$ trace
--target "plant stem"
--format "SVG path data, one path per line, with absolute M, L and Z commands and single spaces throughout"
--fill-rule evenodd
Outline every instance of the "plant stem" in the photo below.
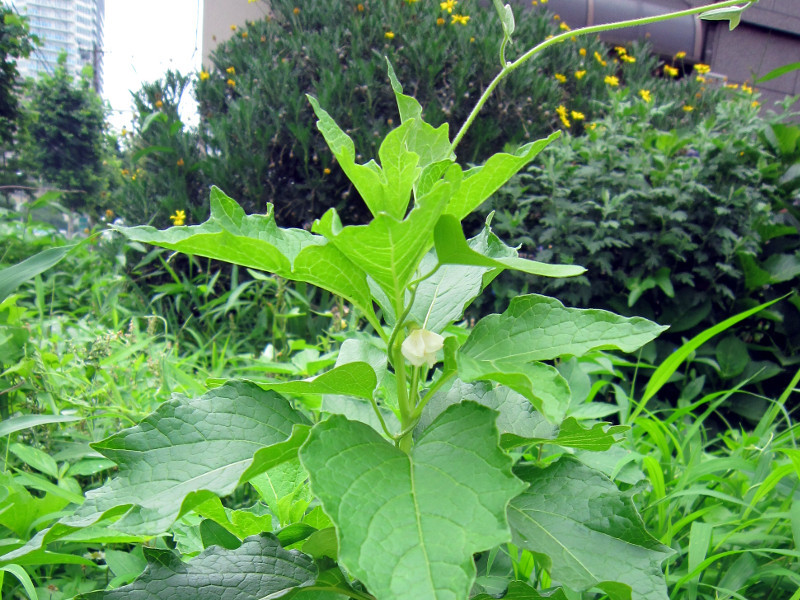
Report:
M 451 144 L 451 152 L 454 152 L 456 148 L 474 121 L 477 115 L 499 83 L 533 56 L 553 45 L 564 41 L 569 38 L 612 30 L 650 24 L 681 17 L 699 14 L 714 9 L 720 9 L 740 5 L 744 2 L 751 4 L 753 0 L 725 0 L 725 1 L 684 10 L 653 16 L 605 24 L 589 26 L 569 31 L 555 36 L 533 47 L 513 62 L 506 64 L 494 79 L 490 82 Z

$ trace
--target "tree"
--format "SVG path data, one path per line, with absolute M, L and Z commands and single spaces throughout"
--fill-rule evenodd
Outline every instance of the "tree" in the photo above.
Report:
M 92 88 L 90 72 L 83 71 L 77 83 L 66 67 L 66 54 L 61 55 L 54 75 L 42 77 L 34 86 L 31 107 L 33 114 L 30 130 L 32 139 L 31 155 L 38 167 L 42 178 L 49 183 L 69 192 L 64 194 L 62 203 L 70 209 L 93 212 L 100 206 L 100 195 L 107 186 L 103 161 L 105 153 L 105 116 L 101 99 Z

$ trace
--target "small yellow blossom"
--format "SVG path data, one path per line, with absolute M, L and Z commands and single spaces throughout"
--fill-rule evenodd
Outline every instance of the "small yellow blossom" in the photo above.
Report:
M 323 174 L 325 175 L 329 175 L 331 173 L 331 169 L 327 167 L 326 166 L 323 170 Z
M 558 82 L 563 83 L 561 84 L 566 83 L 567 79 L 566 76 L 560 73 L 555 73 L 554 77 Z
M 420 0 L 405 0 L 408 5 L 413 4 L 419 1 Z
M 130 175 L 129 174 L 129 170 L 127 169 L 122 169 L 121 171 L 121 175 L 126 176 Z
M 652 98 L 651 93 L 649 90 L 644 89 L 640 89 L 638 93 L 641 98 L 647 103 L 651 102 Z
M 236 31 L 237 27 L 235 24 L 234 24 L 230 25 L 231 32 L 232 31 Z
M 556 112 L 564 126 L 568 128 L 571 126 L 571 122 L 569 120 L 567 116 L 567 108 L 563 105 L 557 106 Z
M 725 86 L 724 87 L 728 89 L 738 89 L 739 85 L 737 84 L 725 84 Z
M 244 31 L 246 32 L 242 32 L 241 36 L 244 40 L 245 39 L 248 37 L 248 32 Z
M 695 108 L 691 105 L 684 105 L 682 108 L 683 111 L 689 113 L 687 112 L 692 112 L 694 109 Z
M 174 226 L 181 226 L 185 224 L 186 214 L 184 210 L 176 210 L 175 214 L 170 216 L 169 219 L 172 220 Z
M 356 10 L 359 12 L 364 12 L 365 8 L 363 4 L 361 3 L 359 3 L 358 5 L 357 3 Z
M 560 29 L 561 29 L 565 31 L 571 31 L 571 28 L 564 22 L 563 22 L 559 25 Z
M 579 71 L 575 71 L 575 78 L 578 80 L 582 79 L 586 74 L 588 72 L 585 70 L 577 70 Z
M 228 74 L 233 75 L 236 73 L 235 68 L 234 66 L 231 66 L 227 68 L 226 71 Z
M 604 78 L 604 82 L 610 86 L 612 87 L 616 87 L 619 85 L 619 81 L 618 77 L 610 75 Z
M 105 214 L 106 221 L 107 220 L 111 220 L 114 216 L 114 211 L 110 209 L 106 209 Z
M 620 56 L 627 54 L 627 49 L 624 47 L 620 46 L 616 46 L 614 49 L 618 54 Z
M 293 14 L 296 15 L 298 15 L 300 13 L 300 9 L 299 7 L 295 7 L 293 10 Z
M 679 73 L 678 69 L 673 67 L 669 65 L 665 65 L 663 70 L 665 74 L 671 77 L 677 77 L 678 73 Z
M 584 48 L 580 48 L 579 50 L 579 54 L 583 57 L 585 57 L 587 53 L 586 49 Z
M 602 66 L 606 66 L 607 64 L 606 62 L 600 54 L 599 52 L 595 51 L 594 53 L 594 57 L 598 63 Z
M 439 17 L 436 21 L 437 26 L 443 26 L 445 23 L 446 22 L 444 18 Z
M 694 65 L 694 71 L 701 75 L 710 72 L 711 68 L 708 64 L 698 63 Z
M 557 21 L 561 20 L 561 18 L 559 14 L 554 14 L 553 17 L 554 20 Z
M 209 73 L 205 71 L 201 71 L 199 75 L 200 80 L 203 81 L 207 80 L 210 78 L 210 74 Z
M 750 86 L 745 82 L 746 83 L 742 83 L 741 88 L 742 91 L 746 93 L 751 94 L 753 93 L 753 88 Z
M 440 2 L 440 6 L 441 10 L 447 11 L 448 13 L 452 14 L 453 11 L 458 2 L 457 0 L 445 0 L 444 2 Z
M 136 173 L 135 175 L 134 173 L 131 177 L 131 181 L 136 181 L 137 177 Z
M 474 43 L 475 41 L 475 37 L 470 37 L 470 43 Z
M 584 113 L 577 111 L 573 110 L 572 112 L 571 110 L 571 115 L 572 119 L 576 121 L 582 120 L 586 119 Z
M 540 0 L 540 3 L 543 4 L 547 4 L 548 0 Z
M 636 58 L 630 55 L 626 54 L 620 57 L 622 61 L 623 61 L 627 63 L 634 63 L 636 62 Z
M 177 166 L 180 167 L 184 166 L 185 163 L 183 158 L 179 158 L 176 163 Z
M 451 18 L 451 24 L 456 24 L 467 25 L 468 21 L 469 21 L 471 16 L 454 14 Z
M 127 131 L 127 130 L 124 126 L 121 131 L 121 135 L 124 136 L 126 136 L 128 132 Z
M 538 1 L 536 0 L 531 0 L 531 4 L 534 6 L 537 6 L 538 5 Z
M 236 84 L 235 80 L 229 78 L 226 83 L 227 83 L 227 85 L 231 87 L 235 87 L 236 85 Z
M 394 38 L 395 36 L 395 35 L 392 31 L 388 31 L 384 33 L 384 36 L 385 38 L 390 40 Z
M 760 104 L 759 102 L 754 100 L 751 104 L 751 105 L 753 108 L 757 108 Z
M 597 126 L 597 124 L 595 123 L 587 123 L 583 126 L 586 130 L 593 131 Z
M 162 108 L 163 106 L 163 101 L 159 99 L 155 103 L 155 107 L 158 108 Z
M 708 80 L 704 77 L 700 75 L 698 75 L 695 80 L 701 83 L 706 83 L 707 81 Z
M 686 52 L 684 51 L 680 51 L 676 53 L 674 57 L 676 59 L 681 59 L 685 58 L 686 54 Z

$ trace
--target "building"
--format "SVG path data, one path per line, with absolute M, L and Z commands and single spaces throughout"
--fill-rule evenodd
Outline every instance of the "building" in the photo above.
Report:
M 94 88 L 99 94 L 102 90 L 103 72 L 103 30 L 105 10 L 105 0 L 13 0 L 9 3 L 21 14 L 28 17 L 30 31 L 40 39 L 41 44 L 29 57 L 18 62 L 19 73 L 24 77 L 36 77 L 43 73 L 54 74 L 60 53 L 66 52 L 66 64 L 71 73 L 78 74 L 86 64 L 93 66 Z
M 203 63 L 208 66 L 210 53 L 215 49 L 218 44 L 232 37 L 238 27 L 242 26 L 248 21 L 254 21 L 265 18 L 268 13 L 268 3 L 263 0 L 255 2 L 231 2 L 231 0 L 203 0 L 203 26 L 202 41 Z
M 668 57 L 680 51 L 686 52 L 688 61 L 710 64 L 712 74 L 726 78 L 733 83 L 752 82 L 774 69 L 797 61 L 800 56 L 800 0 L 761 0 L 743 12 L 740 25 L 733 31 L 729 31 L 728 21 L 704 21 L 695 16 L 685 17 L 648 26 L 606 32 L 601 36 L 610 42 L 621 43 L 638 38 L 648 38 L 656 52 Z M 549 0 L 547 5 L 550 10 L 557 13 L 573 28 L 626 19 L 638 18 L 706 5 L 710 0 Z M 795 70 L 775 79 L 757 84 L 764 107 L 790 96 L 800 95 L 800 71 Z

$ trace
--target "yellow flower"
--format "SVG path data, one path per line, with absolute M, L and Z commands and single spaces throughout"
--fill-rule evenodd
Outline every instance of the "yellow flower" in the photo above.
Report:
M 745 82 L 746 83 L 742 83 L 741 88 L 742 91 L 746 93 L 751 94 L 753 93 L 753 88 L 750 86 Z
M 470 43 L 474 43 L 475 41 L 475 37 L 470 37 Z
M 451 18 L 451 24 L 456 24 L 467 25 L 468 21 L 469 21 L 471 16 L 454 14 Z
M 582 79 L 586 74 L 588 72 L 585 70 L 579 70 L 575 72 L 575 78 L 578 80 Z
M 441 26 L 445 24 L 445 19 L 438 17 L 436 21 L 437 26 Z
M 580 48 L 579 50 L 579 54 L 583 57 L 585 57 L 587 53 L 585 48 Z
M 540 3 L 543 4 L 547 4 L 548 0 L 540 0 Z
M 620 46 L 616 46 L 614 49 L 618 54 L 620 56 L 627 54 L 627 51 L 625 47 Z
M 676 59 L 681 59 L 685 58 L 686 54 L 686 52 L 684 51 L 680 51 L 676 53 L 674 57 Z
M 234 66 L 231 66 L 226 69 L 226 72 L 231 75 L 234 75 L 236 71 Z
M 163 103 L 160 99 L 155 102 L 155 104 L 156 108 L 160 108 L 163 107 Z
M 636 58 L 632 56 L 626 54 L 621 56 L 620 59 L 627 63 L 634 63 L 636 62 Z
M 234 24 L 230 25 L 230 27 L 231 31 L 235 31 L 237 28 L 238 27 Z
M 593 131 L 597 126 L 597 124 L 595 123 L 587 123 L 583 126 L 586 130 Z
M 706 83 L 707 81 L 708 80 L 704 77 L 700 75 L 699 74 L 696 78 L 696 81 L 703 83 Z
M 684 105 L 682 108 L 683 111 L 689 113 L 687 112 L 692 112 L 694 109 L 695 108 L 691 105 Z
M 357 4 L 356 8 L 358 12 L 364 12 L 365 9 L 363 4 L 362 3 L 358 3 L 360 4 Z
M 606 66 L 607 64 L 605 60 L 603 58 L 599 53 L 600 52 L 594 51 L 594 56 L 597 62 L 602 66 Z
M 559 25 L 560 29 L 561 29 L 565 31 L 571 31 L 571 28 L 564 22 L 563 22 Z
M 323 174 L 325 175 L 329 175 L 331 173 L 331 169 L 326 167 L 323 170 Z
M 652 101 L 651 92 L 648 90 L 644 89 L 640 89 L 639 91 L 639 95 L 644 101 L 648 103 Z
M 739 85 L 737 84 L 725 84 L 725 86 L 724 87 L 728 89 L 738 89 Z
M 582 112 L 576 111 L 572 110 L 574 111 L 571 111 L 571 115 L 572 119 L 577 121 L 580 120 L 584 120 L 585 116 Z
M 229 78 L 226 83 L 227 83 L 227 85 L 231 87 L 235 87 L 236 85 L 236 84 L 235 80 Z
M 242 32 L 241 37 L 244 39 L 248 37 L 248 32 L 244 31 L 246 32 Z
M 205 71 L 201 71 L 199 76 L 201 81 L 204 81 L 209 79 L 210 75 L 209 73 Z
M 760 104 L 759 102 L 754 100 L 751 104 L 751 105 L 753 108 L 757 108 Z
M 694 65 L 694 71 L 701 75 L 710 72 L 711 68 L 708 64 L 698 63 Z
M 619 85 L 619 81 L 618 77 L 610 75 L 604 78 L 604 82 L 610 86 L 612 87 L 616 87 Z
M 386 31 L 384 35 L 385 38 L 390 40 L 394 38 L 395 36 L 395 34 L 391 31 Z
M 129 170 L 127 169 L 122 169 L 121 171 L 121 175 L 126 176 L 130 175 L 129 174 Z
M 567 116 L 567 110 L 565 106 L 561 105 L 556 108 L 556 112 L 564 126 L 568 128 L 571 126 L 571 122 L 569 120 Z
M 418 2 L 420 0 L 405 0 L 408 5 Z
M 175 214 L 170 216 L 169 219 L 172 220 L 174 226 L 181 226 L 185 224 L 186 215 L 184 210 L 176 210 Z
M 562 84 L 566 82 L 567 80 L 566 76 L 560 73 L 556 73 L 554 76 L 555 79 Z
M 185 163 L 183 158 L 179 158 L 176 163 L 177 166 L 180 167 L 184 166 Z
M 293 10 L 293 14 L 298 15 L 300 13 L 300 9 L 299 7 L 295 7 Z
M 110 220 L 114 217 L 114 213 L 113 210 L 109 209 L 106 209 L 105 214 L 105 216 L 106 220 Z
M 561 20 L 561 18 L 559 14 L 554 14 L 553 17 L 554 20 L 557 21 Z
M 128 132 L 127 131 L 127 130 L 124 126 L 121 131 L 121 135 L 124 136 L 126 136 Z
M 457 0 L 445 0 L 444 2 L 440 2 L 440 6 L 441 10 L 447 11 L 448 13 L 452 13 L 454 8 L 458 4 Z
M 665 74 L 671 77 L 677 77 L 678 73 L 679 73 L 678 69 L 668 65 L 665 65 L 663 70 Z
M 531 0 L 531 4 L 534 6 L 538 5 L 538 1 L 536 0 Z

